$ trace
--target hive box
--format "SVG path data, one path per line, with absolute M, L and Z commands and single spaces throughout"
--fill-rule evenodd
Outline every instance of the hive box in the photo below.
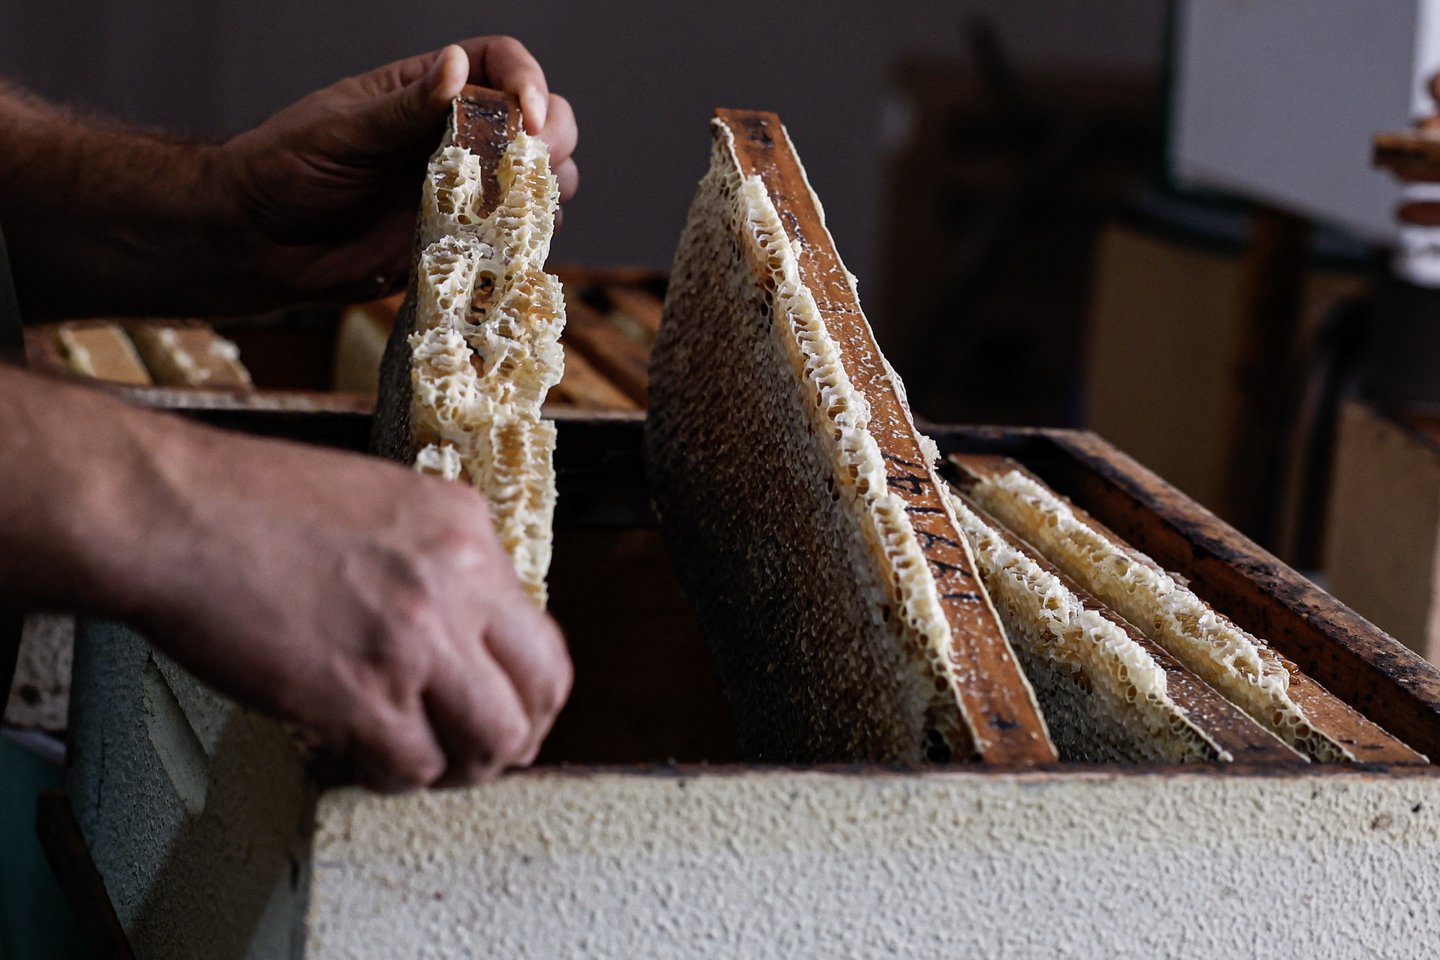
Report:
M 561 419 L 557 459 L 560 493 L 551 594 L 578 663 L 575 693 L 536 769 L 470 789 L 386 798 L 320 784 L 284 729 L 213 696 L 120 626 L 84 622 L 77 640 L 70 799 L 127 941 L 139 957 L 427 957 L 1162 956 L 1425 956 L 1440 934 L 1440 778 L 1431 767 L 1397 769 L 1342 767 L 758 768 L 737 764 L 726 712 L 687 603 L 677 589 L 647 507 L 638 418 Z M 941 449 L 1009 454 L 1189 582 L 1240 624 L 1266 637 L 1310 675 L 1420 750 L 1440 757 L 1440 680 L 1427 664 L 1092 435 L 1053 431 L 930 428 Z M 229 425 L 363 447 L 369 422 L 361 413 L 229 413 Z
M 1440 502 L 1440 421 L 1433 416 L 1396 417 L 1360 401 L 1344 405 L 1338 422 L 1334 470 L 1326 523 L 1325 571 L 1331 591 L 1429 661 L 1440 662 Z

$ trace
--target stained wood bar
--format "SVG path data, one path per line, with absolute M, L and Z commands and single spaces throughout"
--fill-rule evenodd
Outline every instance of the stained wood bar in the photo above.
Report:
M 588 359 L 573 347 L 566 352 L 564 373 L 561 380 L 552 390 L 548 398 L 548 402 L 570 405 L 582 410 L 636 411 L 640 409 L 639 404 L 617 387 L 594 367 Z
M 642 344 L 626 336 L 589 304 L 568 289 L 565 294 L 566 308 L 566 325 L 564 339 L 572 354 L 579 353 L 603 376 L 642 409 L 648 402 L 648 349 Z
M 648 336 L 648 340 L 652 341 L 659 330 L 662 316 L 663 302 L 653 295 L 638 288 L 615 285 L 608 285 L 604 291 L 613 308 L 621 312 L 635 322 Z

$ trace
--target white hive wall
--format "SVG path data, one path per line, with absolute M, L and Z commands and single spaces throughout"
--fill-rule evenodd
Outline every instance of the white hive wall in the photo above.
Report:
M 329 960 L 382 956 L 563 958 L 856 957 L 1237 957 L 1282 958 L 1429 957 L 1440 931 L 1440 781 L 1426 777 L 1248 777 L 1209 773 L 1126 777 L 1108 773 L 932 773 L 925 776 L 784 771 L 727 773 L 527 773 L 469 791 L 432 793 L 393 801 L 350 791 L 325 796 L 318 807 L 307 958 Z
M 297 955 L 302 932 L 298 924 L 308 870 L 307 827 L 313 796 L 293 737 L 278 723 L 240 709 L 202 686 L 123 625 L 81 619 L 77 625 L 67 792 L 88 846 L 131 945 L 143 960 L 192 960 L 197 957 L 251 960 Z

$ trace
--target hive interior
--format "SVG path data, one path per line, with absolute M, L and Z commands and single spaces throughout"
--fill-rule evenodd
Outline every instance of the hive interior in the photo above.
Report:
M 836 299 L 855 305 L 853 281 L 833 254 L 821 212 L 793 155 L 768 152 L 786 136 L 774 116 L 723 112 L 715 124 L 711 169 L 699 187 L 673 268 L 662 325 L 652 354 L 647 442 L 650 489 L 681 577 L 698 609 L 732 702 L 746 753 L 764 760 L 922 760 L 980 755 L 997 762 L 1044 762 L 1055 757 L 1033 696 L 986 595 L 933 468 L 933 450 L 913 428 L 899 382 L 885 364 L 856 305 L 844 329 L 833 321 Z M 824 249 L 833 289 L 820 289 L 806 276 Z
M 1050 734 L 1066 760 L 1303 762 L 1366 759 L 1409 764 L 1425 759 L 1326 692 L 1262 641 L 1241 630 L 1139 552 L 1119 545 L 1085 547 L 1084 526 L 1059 497 L 1042 500 L 1033 488 L 1013 503 L 1000 493 L 1034 481 L 1012 471 L 968 490 L 991 516 L 984 519 L 957 500 L 922 506 L 906 495 L 937 485 L 934 448 L 914 431 L 899 380 L 878 352 L 804 177 L 773 177 L 765 163 L 799 162 L 774 116 L 720 111 L 709 173 L 699 187 L 675 261 L 663 325 L 653 353 L 647 447 L 651 492 L 682 583 L 696 607 L 735 717 L 743 756 L 772 761 L 979 759 L 1012 763 L 1046 762 Z M 1047 718 L 1016 737 L 1014 714 L 987 728 L 983 704 L 1032 702 L 1031 683 Z M 795 206 L 800 193 L 818 217 L 818 231 Z M 964 535 L 945 536 L 929 525 L 939 516 Z M 984 670 L 966 656 L 978 646 L 991 652 Z M 898 400 L 896 418 L 876 385 Z M 965 616 L 942 602 L 963 600 Z
M 1035 550 L 1098 599 L 1298 754 L 1320 762 L 1356 761 L 1414 763 L 1424 759 L 1317 684 L 1262 639 L 1244 630 L 1199 597 L 1180 579 L 1086 515 L 1017 464 L 1000 458 L 956 458 L 966 476 L 968 494 Z

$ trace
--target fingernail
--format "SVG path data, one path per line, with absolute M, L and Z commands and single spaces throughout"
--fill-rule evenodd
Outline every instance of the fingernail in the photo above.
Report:
M 449 52 L 453 49 L 459 49 L 462 57 L 466 56 L 462 48 L 458 48 L 453 45 L 441 50 L 428 72 L 425 79 L 427 88 L 432 91 L 446 93 L 447 100 L 459 93 L 458 87 L 452 92 L 442 90 L 443 80 L 448 64 L 453 55 Z M 462 72 L 462 86 L 464 81 Z
M 546 100 L 535 87 L 527 87 L 522 97 L 522 113 L 525 120 L 525 125 L 530 133 L 536 134 L 543 129 L 546 118 L 547 106 Z

